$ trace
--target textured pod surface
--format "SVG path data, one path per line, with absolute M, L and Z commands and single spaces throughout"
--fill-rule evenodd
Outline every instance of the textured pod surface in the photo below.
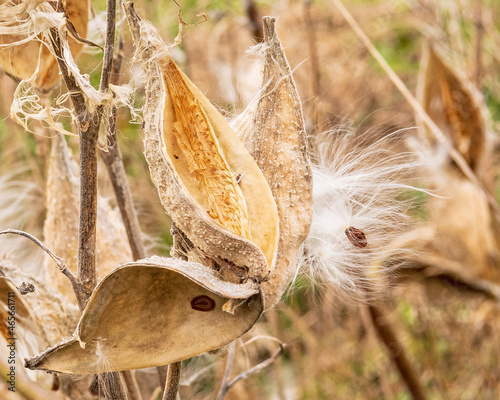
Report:
M 274 267 L 278 240 L 278 215 L 271 191 L 260 169 L 224 118 L 197 88 L 177 67 L 169 54 L 168 48 L 160 39 L 156 30 L 148 22 L 140 22 L 140 40 L 136 53 L 147 77 L 146 99 L 144 107 L 145 135 L 145 155 L 148 162 L 152 179 L 157 188 L 163 205 L 177 226 L 203 255 L 220 266 L 246 271 L 247 277 L 260 281 L 267 279 Z
M 123 265 L 100 282 L 89 301 L 72 339 L 59 344 L 27 362 L 29 368 L 80 374 L 86 374 L 144 368 L 172 363 L 224 346 L 250 329 L 262 313 L 262 306 L 256 283 L 234 284 L 220 280 L 213 271 L 202 265 L 169 258 L 153 257 L 149 259 Z M 248 299 L 236 309 L 233 315 L 223 310 L 229 299 Z
M 45 244 L 60 257 L 64 259 L 69 269 L 76 274 L 78 248 L 79 208 L 79 168 L 63 136 L 59 135 L 53 138 L 47 178 L 46 199 L 47 214 L 44 224 L 44 236 Z M 97 265 L 96 270 L 97 278 L 101 279 L 117 266 L 132 259 L 130 247 L 128 243 L 125 229 L 118 211 L 110 205 L 108 199 L 98 196 L 97 249 Z M 68 279 L 53 265 L 53 260 L 47 256 L 45 266 L 48 284 L 54 287 L 67 298 L 75 301 L 74 293 Z
M 39 69 L 35 79 L 35 86 L 42 89 L 47 90 L 56 84 L 60 78 L 59 73 L 59 69 L 55 58 L 46 45 L 42 44 L 41 40 L 33 40 L 23 43 L 10 46 L 5 46 L 25 39 L 21 35 L 0 35 L 0 56 L 0 64 L 8 73 L 18 78 L 23 79 L 29 78 L 34 74 L 39 62 Z M 67 15 L 80 37 L 85 38 L 87 34 L 87 28 L 89 17 L 89 4 L 88 0 L 67 0 L 64 2 Z M 83 45 L 70 38 L 69 45 L 73 57 L 75 57 L 81 52 Z M 17 4 L 23 1 L 12 2 L 10 3 Z M 5 7 L 11 6 L 6 4 Z
M 428 114 L 440 128 L 451 140 L 453 144 L 473 170 L 477 170 L 485 149 L 486 139 L 486 125 L 480 100 L 479 95 L 475 89 L 458 71 L 451 67 L 433 47 L 429 46 L 425 49 L 419 81 L 418 92 L 419 101 Z
M 301 104 L 288 62 L 275 29 L 275 18 L 264 16 L 264 50 L 265 62 L 263 76 L 264 87 L 255 103 L 239 118 L 237 132 L 260 167 L 269 184 L 278 208 L 280 233 L 278 251 L 278 257 L 275 268 L 268 282 L 262 283 L 262 288 L 266 310 L 278 302 L 295 274 L 297 267 L 297 259 L 300 246 L 307 236 L 312 219 L 312 176 L 307 151 L 307 139 L 305 130 Z

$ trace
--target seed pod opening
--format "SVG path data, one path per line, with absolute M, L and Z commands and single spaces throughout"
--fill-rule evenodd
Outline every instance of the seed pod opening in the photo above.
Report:
M 147 22 L 141 21 L 137 52 L 147 78 L 146 99 L 144 107 L 145 133 L 145 153 L 153 181 L 157 188 L 163 205 L 177 226 L 204 256 L 212 260 L 222 269 L 229 266 L 248 271 L 248 277 L 258 281 L 265 280 L 273 270 L 277 251 L 278 233 L 278 213 L 270 188 L 259 167 L 222 115 L 176 65 L 169 53 L 169 47 L 162 42 L 157 31 Z

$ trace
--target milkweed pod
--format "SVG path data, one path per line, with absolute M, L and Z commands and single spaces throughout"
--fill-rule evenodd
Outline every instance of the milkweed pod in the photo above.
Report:
M 427 113 L 448 137 L 473 170 L 477 170 L 484 152 L 487 138 L 487 132 L 484 106 L 480 100 L 480 95 L 468 80 L 457 69 L 452 67 L 434 47 L 427 45 L 424 49 L 424 53 L 417 92 L 420 102 Z
M 46 197 L 47 214 L 44 223 L 44 242 L 54 253 L 63 258 L 71 271 L 76 274 L 78 250 L 79 208 L 79 167 L 62 134 L 52 138 L 52 145 L 47 176 Z M 132 260 L 132 255 L 127 239 L 125 228 L 118 210 L 112 207 L 107 198 L 99 195 L 97 201 L 97 227 L 96 270 L 97 278 L 101 279 L 122 263 Z M 45 262 L 45 267 L 47 283 L 72 302 L 76 301 L 75 295 L 68 279 L 55 267 L 51 258 L 47 256 Z
M 216 272 L 203 265 L 172 258 L 152 257 L 148 259 L 126 264 L 115 270 L 100 282 L 91 296 L 73 337 L 49 349 L 40 355 L 25 362 L 28 368 L 78 374 L 98 373 L 159 366 L 182 360 L 224 346 L 250 329 L 262 313 L 262 304 L 257 284 L 250 281 L 241 285 L 220 280 Z M 227 303 L 232 299 L 244 299 L 232 313 L 226 311 Z
M 300 246 L 307 236 L 312 219 L 312 178 L 307 149 L 307 139 L 300 100 L 288 61 L 275 29 L 276 18 L 264 16 L 263 23 L 264 33 L 263 54 L 264 58 L 263 87 L 257 98 L 238 119 L 236 131 L 258 164 L 269 184 L 278 209 L 279 217 L 279 235 L 278 256 L 275 268 L 269 280 L 262 284 L 263 297 L 266 311 L 278 302 L 297 270 L 297 260 Z
M 56 84 L 60 77 L 58 65 L 55 56 L 51 53 L 46 44 L 42 43 L 40 36 L 29 41 L 17 44 L 15 43 L 23 41 L 26 37 L 19 34 L 1 34 L 0 39 L 0 64 L 6 72 L 20 79 L 28 79 L 37 71 L 34 83 L 36 87 L 47 91 Z M 85 38 L 87 34 L 87 28 L 89 17 L 89 0 L 67 0 L 63 2 L 68 19 L 80 37 Z M 74 59 L 81 52 L 83 45 L 72 38 L 68 38 L 69 46 Z M 0 15 L 8 15 L 8 7 L 13 8 L 24 2 L 29 2 L 33 0 L 19 0 L 6 2 L 1 6 L 7 9 Z M 4 24 L 21 19 L 30 18 L 26 12 L 24 15 L 11 16 L 9 20 L 0 22 Z M 37 5 L 40 10 L 46 12 L 55 11 L 47 6 L 48 2 L 39 1 Z M 13 24 L 12 28 L 14 32 L 17 26 Z
M 169 47 L 162 42 L 156 29 L 148 22 L 140 21 L 140 41 L 136 41 L 137 48 L 136 56 L 142 64 L 147 81 L 145 105 L 143 109 L 145 134 L 144 149 L 153 182 L 157 188 L 162 204 L 177 226 L 193 244 L 194 248 L 206 258 L 214 261 L 222 270 L 243 271 L 244 277 L 239 273 L 233 274 L 235 280 L 249 278 L 259 282 L 265 280 L 273 270 L 277 252 L 278 234 L 278 213 L 270 188 L 259 167 L 221 114 L 177 66 L 169 53 Z M 222 275 L 231 280 L 231 274 Z

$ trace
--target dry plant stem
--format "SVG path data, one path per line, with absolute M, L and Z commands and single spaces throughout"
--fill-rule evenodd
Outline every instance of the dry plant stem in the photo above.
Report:
M 482 66 L 482 45 L 484 34 L 484 27 L 482 13 L 483 13 L 482 0 L 476 0 L 474 14 L 475 12 L 475 22 L 476 32 L 474 54 L 474 81 L 478 90 L 482 92 L 482 73 L 483 75 Z
M 112 373 L 99 374 L 99 386 L 106 399 L 111 400 L 119 400 L 128 399 L 121 383 L 120 374 L 117 372 L 110 372 Z
M 285 344 L 280 344 L 280 348 L 267 359 L 264 361 L 249 369 L 238 375 L 225 386 L 226 387 L 225 391 L 220 399 L 222 399 L 229 389 L 236 384 L 239 380 L 247 378 L 253 374 L 258 372 L 270 365 L 282 354 L 285 349 Z
M 84 95 L 76 83 L 75 78 L 70 74 L 62 56 L 62 48 L 59 35 L 56 29 L 52 28 L 50 32 L 51 40 L 58 64 L 69 92 L 75 111 L 80 142 L 80 217 L 77 272 L 78 280 L 83 289 L 83 293 L 75 293 L 81 310 L 83 310 L 96 284 L 96 272 L 95 268 L 96 256 L 97 191 L 97 148 L 98 136 L 103 110 L 103 105 L 98 106 L 96 111 L 91 114 L 86 107 Z M 103 63 L 100 86 L 100 92 L 107 91 L 109 87 L 114 49 L 115 32 L 116 0 L 107 0 L 107 27 Z M 105 386 L 105 396 L 109 399 L 127 399 L 118 373 L 103 375 L 102 380 Z
M 134 206 L 132 194 L 127 179 L 121 152 L 117 144 L 116 131 L 117 109 L 113 106 L 108 122 L 108 131 L 106 137 L 109 151 L 99 150 L 99 154 L 106 167 L 112 183 L 116 199 L 127 234 L 128 240 L 134 260 L 144 259 L 146 255 L 141 235 L 141 231 L 136 211 Z M 113 69 L 110 82 L 116 85 L 119 83 L 119 75 L 123 57 L 123 42 L 121 39 L 119 43 L 119 48 L 115 56 L 113 64 Z
M 386 347 L 392 360 L 397 368 L 411 395 L 414 400 L 424 400 L 427 398 L 424 393 L 417 376 L 411 365 L 404 349 L 397 337 L 388 321 L 385 319 L 383 311 L 378 307 L 374 305 L 369 305 L 368 307 L 371 318 L 376 331 L 379 337 Z
M 69 279 L 74 289 L 78 286 L 79 283 L 76 278 L 71 271 L 67 267 L 65 260 L 61 258 L 56 255 L 38 239 L 34 236 L 26 232 L 18 230 L 10 229 L 6 229 L 8 230 L 0 231 L 0 235 L 5 234 L 16 234 L 28 238 L 36 244 L 51 257 L 55 261 L 58 266 L 60 271 Z
M 176 400 L 180 381 L 182 362 L 181 361 L 170 364 L 168 367 L 168 371 L 166 380 L 165 389 L 161 400 Z
M 132 371 L 121 371 L 120 374 L 127 390 L 128 399 L 131 400 L 142 400 L 142 396 L 138 387 L 138 385 L 134 375 Z
M 258 11 L 254 0 L 244 0 L 245 6 L 245 11 L 250 25 L 253 38 L 257 43 L 262 43 L 264 35 L 263 32 L 263 28 L 261 20 L 260 20 Z
M 234 361 L 236 349 L 236 343 L 234 340 L 229 346 L 224 374 L 220 389 L 217 396 L 217 400 L 222 400 L 229 389 L 228 387 L 234 365 Z
M 341 0 L 331 0 L 368 50 L 380 65 L 393 83 L 409 103 L 424 123 L 430 130 L 439 142 L 443 145 L 450 156 L 467 178 L 483 191 L 490 205 L 495 212 L 496 219 L 500 222 L 500 208 L 494 196 L 490 193 L 476 176 L 462 156 L 425 111 L 403 82 L 392 69 L 364 32 L 359 25 L 354 19 Z
M 313 96 L 318 99 L 320 96 L 320 76 L 318 56 L 316 35 L 314 29 L 314 23 L 311 14 L 312 0 L 305 0 L 304 5 L 304 17 L 305 21 L 308 45 L 310 62 L 311 62 L 312 82 Z

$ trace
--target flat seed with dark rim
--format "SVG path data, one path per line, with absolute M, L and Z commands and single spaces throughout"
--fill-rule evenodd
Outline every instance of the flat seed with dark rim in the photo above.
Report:
M 345 231 L 345 233 L 347 237 L 352 244 L 357 247 L 362 248 L 366 247 L 368 243 L 365 235 L 363 231 L 357 228 L 353 227 L 348 227 Z
M 201 295 L 194 298 L 191 302 L 191 307 L 195 310 L 199 311 L 206 312 L 212 311 L 215 307 L 215 301 L 209 297 L 205 295 Z

